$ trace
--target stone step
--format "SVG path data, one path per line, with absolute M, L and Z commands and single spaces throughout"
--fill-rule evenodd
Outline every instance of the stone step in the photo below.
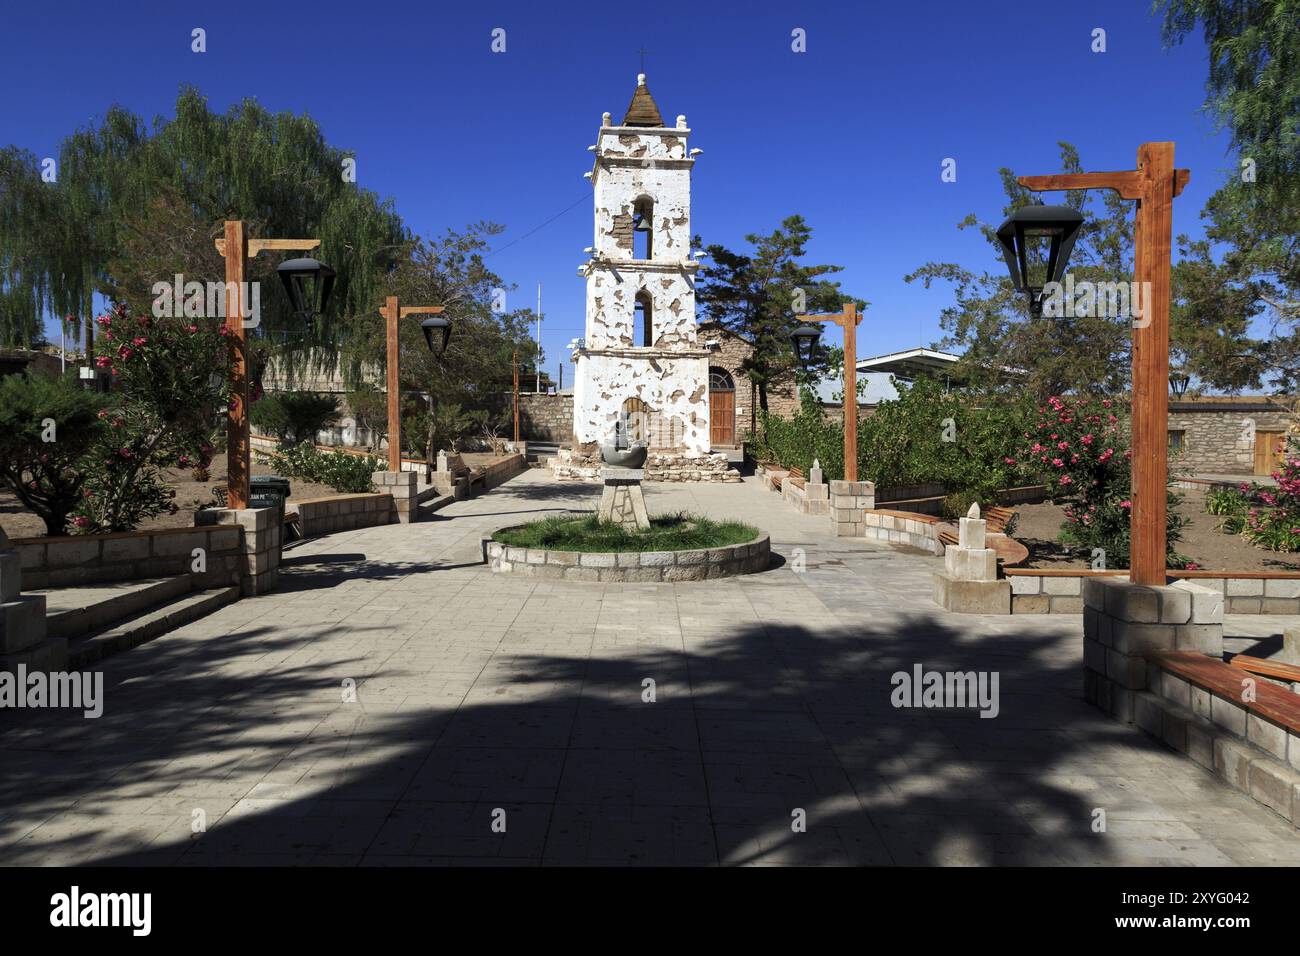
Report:
M 43 594 L 46 598 L 47 635 L 52 638 L 73 639 L 110 626 L 114 623 L 190 592 L 193 584 L 188 574 L 146 579 L 25 592 L 32 595 Z
M 108 628 L 72 641 L 68 649 L 68 669 L 82 668 L 113 654 L 139 645 L 201 618 L 240 598 L 240 588 L 237 584 L 188 593 L 119 622 Z

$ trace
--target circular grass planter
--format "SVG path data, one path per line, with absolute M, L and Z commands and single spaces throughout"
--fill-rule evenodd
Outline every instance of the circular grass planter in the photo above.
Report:
M 520 547 L 489 540 L 486 544 L 487 561 L 493 572 L 520 574 L 559 580 L 639 583 L 693 581 L 733 576 L 766 570 L 771 562 L 769 534 L 761 533 L 751 541 L 717 548 L 669 551 L 619 552 L 591 552 Z

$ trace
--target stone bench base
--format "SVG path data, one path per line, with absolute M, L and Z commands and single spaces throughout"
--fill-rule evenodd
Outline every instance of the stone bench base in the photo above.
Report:
M 612 582 L 663 582 L 696 581 L 757 572 L 768 569 L 771 559 L 769 535 L 763 534 L 751 542 L 714 549 L 646 552 L 581 552 L 515 547 L 487 540 L 485 550 L 488 563 L 494 573 L 511 573 L 558 580 Z

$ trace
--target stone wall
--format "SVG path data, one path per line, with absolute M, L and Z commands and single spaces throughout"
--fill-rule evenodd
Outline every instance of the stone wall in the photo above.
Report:
M 725 328 L 715 321 L 700 322 L 697 334 L 698 341 L 710 350 L 709 368 L 722 368 L 730 374 L 735 385 L 735 425 L 737 443 L 754 426 L 759 405 L 758 390 L 743 373 L 744 363 L 753 353 L 753 345 L 743 337 Z M 767 389 L 768 412 L 778 417 L 791 418 L 797 414 L 800 406 L 798 392 L 793 372 L 777 378 Z
M 651 552 L 577 552 L 515 547 L 492 541 L 485 542 L 485 552 L 492 571 L 571 581 L 646 583 L 696 581 L 763 571 L 770 566 L 770 537 L 763 533 L 752 542 L 712 549 Z
M 28 589 L 43 589 L 189 574 L 194 576 L 196 587 L 206 588 L 238 583 L 240 574 L 241 530 L 237 523 L 230 522 L 197 528 L 176 528 L 117 533 L 14 539 L 12 543 L 22 562 L 24 586 Z M 204 572 L 195 572 L 194 549 L 203 549 Z
M 683 482 L 739 482 L 743 479 L 731 466 L 724 454 L 659 453 L 653 452 L 648 455 L 645 465 L 645 481 Z M 548 461 L 552 474 L 557 480 L 601 482 L 601 472 L 606 466 L 598 453 L 592 454 L 561 448 L 556 456 Z
M 1212 397 L 1195 401 L 1170 402 L 1168 428 L 1171 433 L 1182 432 L 1182 453 L 1171 457 L 1170 470 L 1172 474 L 1213 473 L 1251 475 L 1254 469 L 1255 432 L 1284 432 L 1289 424 L 1285 412 L 1274 404 L 1258 399 L 1229 399 Z
M 573 394 L 520 393 L 519 398 L 521 440 L 560 443 L 568 443 L 574 441 L 573 426 L 573 413 L 574 401 Z

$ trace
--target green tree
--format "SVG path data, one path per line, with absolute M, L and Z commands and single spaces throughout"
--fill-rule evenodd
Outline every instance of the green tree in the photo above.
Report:
M 499 412 L 504 408 L 511 385 L 511 361 L 516 350 L 521 362 L 535 361 L 536 348 L 529 333 L 532 310 L 502 307 L 511 289 L 482 260 L 489 238 L 502 231 L 498 225 L 480 222 L 460 231 L 448 230 L 439 237 L 414 243 L 408 254 L 386 278 L 382 295 L 397 295 L 403 305 L 443 305 L 453 326 L 446 353 L 430 353 L 420 326 L 422 314 L 399 321 L 400 386 L 403 393 L 403 445 L 432 461 L 437 449 L 464 435 L 458 416 L 482 409 Z M 345 371 L 359 380 L 366 368 L 385 367 L 386 341 L 383 317 L 373 311 L 358 318 L 356 332 L 345 349 Z M 439 406 L 458 406 L 456 415 L 438 413 Z M 414 429 L 420 428 L 424 440 L 416 439 Z M 436 412 L 427 414 L 430 398 Z
M 85 465 L 88 453 L 107 429 L 100 416 L 104 397 L 81 389 L 77 380 L 69 376 L 55 377 L 31 373 L 0 378 L 0 480 L 21 503 L 44 521 L 48 536 L 68 534 L 70 518 L 81 503 L 92 471 Z
M 317 432 L 337 422 L 339 415 L 339 399 L 336 395 L 301 391 L 270 393 L 251 405 L 251 419 L 253 424 L 275 436 L 283 443 L 291 445 L 307 442 L 314 442 Z
M 1206 220 L 1206 240 L 1194 243 L 1180 236 L 1187 253 L 1174 270 L 1174 323 L 1190 336 L 1183 359 L 1188 370 L 1209 384 L 1230 390 L 1270 382 L 1278 391 L 1293 393 L 1300 384 L 1300 2 L 1296 0 L 1158 0 L 1153 10 L 1162 11 L 1165 42 L 1176 45 L 1199 29 L 1209 50 L 1206 109 L 1230 134 L 1230 152 L 1234 161 L 1221 188 L 1210 198 L 1201 216 Z M 1212 317 L 1225 311 L 1234 324 L 1253 324 L 1263 335 L 1221 342 Z
M 772 234 L 747 234 L 744 240 L 753 247 L 752 255 L 737 253 L 717 244 L 707 246 L 710 263 L 699 270 L 695 296 L 706 316 L 753 342 L 753 353 L 742 363 L 742 371 L 757 387 L 760 410 L 768 410 L 767 388 L 794 370 L 802 382 L 817 378 L 828 369 L 825 351 L 807 375 L 800 373 L 790 342 L 790 334 L 796 326 L 795 313 L 839 312 L 845 299 L 838 282 L 823 278 L 843 270 L 838 265 L 808 265 L 801 262 L 813 232 L 800 215 L 788 216 Z M 861 309 L 869 303 L 854 299 Z

